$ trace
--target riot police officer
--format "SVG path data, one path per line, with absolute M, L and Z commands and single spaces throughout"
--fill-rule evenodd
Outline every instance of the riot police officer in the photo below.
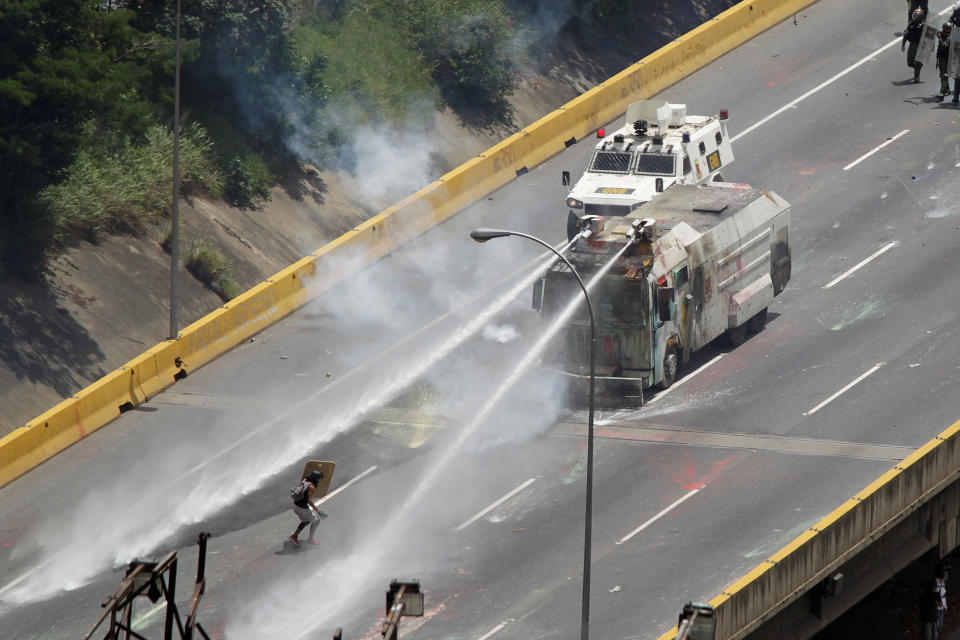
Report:
M 916 60 L 916 56 L 921 38 L 923 33 L 924 25 L 923 20 L 924 14 L 922 9 L 916 8 L 912 14 L 909 22 L 904 32 L 901 44 L 901 51 L 904 51 L 909 41 L 909 47 L 907 50 L 907 65 L 914 70 L 914 75 L 913 82 L 918 84 L 920 72 L 923 64 Z
M 938 94 L 938 98 L 941 102 L 950 92 L 948 70 L 951 37 L 953 25 L 949 22 L 946 22 L 938 34 L 938 44 L 936 56 L 936 65 L 940 75 L 941 88 Z

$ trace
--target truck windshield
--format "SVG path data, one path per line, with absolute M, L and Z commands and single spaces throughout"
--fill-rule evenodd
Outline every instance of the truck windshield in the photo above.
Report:
M 634 282 L 615 276 L 608 276 L 590 293 L 590 298 L 598 325 L 612 324 L 642 326 L 646 326 L 646 288 L 641 281 Z M 581 322 L 589 322 L 589 316 L 586 305 L 582 304 L 583 294 L 574 276 L 566 271 L 550 271 L 545 281 L 542 312 L 546 318 L 557 317 L 574 299 L 580 302 L 572 319 Z
M 675 163 L 676 155 L 672 153 L 642 152 L 644 153 L 637 153 L 637 161 L 635 169 L 635 173 L 639 174 L 671 176 L 675 175 Z
M 635 282 L 615 276 L 608 276 L 600 285 L 596 295 L 592 297 L 595 307 L 595 312 L 599 317 L 598 322 L 642 326 L 646 324 L 645 301 L 645 288 L 642 281 Z
M 595 154 L 590 166 L 590 171 L 594 172 L 627 174 L 629 171 L 632 154 L 627 152 L 598 150 Z
M 583 303 L 583 294 L 579 284 L 574 276 L 567 271 L 549 271 L 545 280 L 544 285 L 542 312 L 545 318 L 552 319 L 564 311 L 571 302 L 576 300 L 580 302 L 573 317 L 575 320 L 589 322 L 589 317 L 586 307 Z

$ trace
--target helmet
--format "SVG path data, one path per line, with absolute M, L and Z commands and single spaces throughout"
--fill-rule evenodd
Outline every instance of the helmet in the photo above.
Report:
M 306 479 L 313 484 L 317 484 L 324 477 L 322 472 L 318 471 L 312 471 L 307 477 Z
M 913 22 L 917 22 L 922 21 L 924 14 L 923 10 L 920 8 L 916 8 L 913 12 L 911 19 Z
M 949 21 L 943 25 L 942 30 L 946 33 L 951 33 L 952 31 L 952 25 Z

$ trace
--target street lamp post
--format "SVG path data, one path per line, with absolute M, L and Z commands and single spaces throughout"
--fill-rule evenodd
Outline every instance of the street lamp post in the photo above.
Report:
M 170 298 L 169 339 L 174 340 L 178 338 L 179 289 L 179 152 L 180 117 L 180 81 L 181 53 L 180 32 L 181 6 L 178 0 L 176 11 L 176 34 L 174 116 L 173 134 L 174 138 L 173 161 L 173 195 L 171 215 L 171 253 Z
M 588 413 L 586 485 L 582 593 L 581 624 L 581 640 L 588 640 L 589 636 L 590 573 L 591 563 L 592 513 L 594 429 L 595 361 L 595 325 L 594 316 L 587 289 L 580 275 L 568 259 L 550 244 L 534 236 L 518 232 L 506 230 L 479 228 L 469 234 L 474 240 L 481 243 L 491 239 L 509 236 L 516 236 L 529 239 L 548 249 L 564 262 L 578 281 L 584 296 L 590 320 L 590 367 Z

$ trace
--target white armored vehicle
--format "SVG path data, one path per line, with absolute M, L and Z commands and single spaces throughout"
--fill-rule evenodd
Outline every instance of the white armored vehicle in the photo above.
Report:
M 724 333 L 734 346 L 745 341 L 748 332 L 757 333 L 765 326 L 768 306 L 787 284 L 791 271 L 788 228 L 790 205 L 775 193 L 731 182 L 699 185 L 676 185 L 623 217 L 584 217 L 584 231 L 573 246 L 568 258 L 586 283 L 613 260 L 612 266 L 589 293 L 596 320 L 595 362 L 597 395 L 635 404 L 642 401 L 643 389 L 655 386 L 669 387 L 690 355 Z M 578 397 L 587 386 L 590 367 L 589 318 L 583 306 L 558 333 L 551 354 L 544 359 L 544 367 L 572 379 Z M 533 304 L 545 321 L 550 322 L 572 301 L 581 296 L 575 277 L 563 264 L 553 266 L 535 286 Z
M 567 228 L 569 238 L 577 233 L 579 219 L 585 215 L 624 216 L 675 184 L 693 184 L 722 180 L 720 171 L 734 160 L 726 125 L 727 112 L 723 111 L 716 117 L 686 115 L 686 105 L 669 103 L 663 100 L 642 100 L 631 104 L 627 109 L 625 126 L 606 136 L 602 128 L 597 133 L 602 139 L 597 145 L 586 171 L 568 194 L 566 203 L 569 210 Z M 564 184 L 569 184 L 569 175 L 564 171 Z

